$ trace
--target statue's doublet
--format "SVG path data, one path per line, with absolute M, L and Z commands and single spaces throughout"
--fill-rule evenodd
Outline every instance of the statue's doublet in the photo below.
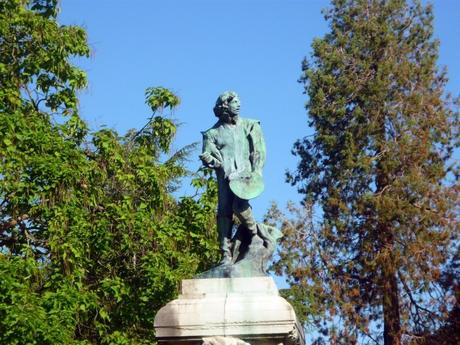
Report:
M 265 159 L 265 146 L 259 121 L 257 120 L 242 118 L 238 118 L 236 124 L 228 124 L 224 122 L 218 121 L 213 127 L 202 133 L 203 135 L 203 152 L 209 152 L 212 156 L 217 157 L 222 160 L 222 168 L 224 175 L 223 177 L 227 177 L 234 172 L 243 173 L 247 173 L 256 172 L 261 174 Z

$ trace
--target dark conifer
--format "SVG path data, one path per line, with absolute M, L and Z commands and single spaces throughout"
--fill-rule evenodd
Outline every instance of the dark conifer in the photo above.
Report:
M 296 256 L 297 267 L 292 266 L 292 257 L 287 253 L 277 265 L 277 269 L 295 275 L 293 282 L 297 296 L 300 287 L 306 293 L 316 292 L 325 314 L 339 326 L 327 330 L 332 343 L 352 344 L 367 335 L 377 343 L 396 345 L 413 342 L 439 327 L 452 308 L 453 297 L 440 288 L 439 279 L 443 266 L 449 259 L 458 234 L 458 192 L 457 171 L 452 157 L 458 136 L 458 116 L 453 99 L 446 94 L 446 71 L 437 66 L 439 42 L 433 38 L 433 9 L 416 1 L 392 0 L 334 0 L 330 9 L 324 13 L 331 29 L 324 37 L 314 40 L 312 57 L 304 62 L 301 80 L 309 97 L 307 105 L 309 123 L 315 134 L 295 142 L 293 153 L 300 158 L 297 170 L 288 175 L 288 180 L 300 189 L 306 204 L 318 203 L 324 213 L 317 230 L 302 238 L 294 234 L 283 243 L 287 246 L 300 245 L 304 254 Z

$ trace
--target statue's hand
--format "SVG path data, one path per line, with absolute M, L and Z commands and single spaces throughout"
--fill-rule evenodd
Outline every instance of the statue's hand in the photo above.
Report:
M 213 160 L 213 158 L 209 152 L 205 152 L 203 153 L 198 157 L 203 161 L 203 163 L 211 164 Z
M 231 181 L 238 178 L 239 176 L 239 172 L 237 171 L 230 173 L 229 177 L 228 175 L 228 180 Z
M 208 152 L 203 152 L 199 157 L 202 161 L 205 166 L 212 168 L 217 168 L 221 166 L 221 163 L 214 157 Z
M 229 181 L 237 179 L 250 179 L 251 177 L 251 175 L 247 173 L 247 172 L 243 170 L 244 171 L 237 171 L 239 170 L 232 172 L 228 177 L 228 179 Z

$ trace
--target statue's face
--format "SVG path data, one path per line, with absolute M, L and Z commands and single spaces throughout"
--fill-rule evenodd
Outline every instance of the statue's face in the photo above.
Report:
M 239 115 L 240 107 L 240 102 L 238 98 L 239 97 L 234 97 L 228 104 L 228 111 L 230 116 L 233 117 L 237 116 Z

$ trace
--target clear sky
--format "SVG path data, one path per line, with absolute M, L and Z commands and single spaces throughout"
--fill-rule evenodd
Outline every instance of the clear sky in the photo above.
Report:
M 174 116 L 183 124 L 178 133 L 176 148 L 201 140 L 200 132 L 212 126 L 215 121 L 212 109 L 218 95 L 226 90 L 233 90 L 240 94 L 242 116 L 261 120 L 267 144 L 267 161 L 264 173 L 266 188 L 264 194 L 252 202 L 257 218 L 261 219 L 272 199 L 284 205 L 287 200 L 300 200 L 296 190 L 284 182 L 285 170 L 295 168 L 296 158 L 289 153 L 295 140 L 312 133 L 308 127 L 304 106 L 306 99 L 301 85 L 296 82 L 301 72 L 301 59 L 310 53 L 312 39 L 323 35 L 328 28 L 320 11 L 330 3 L 324 0 L 129 0 L 62 0 L 61 23 L 81 25 L 87 30 L 92 51 L 91 58 L 77 63 L 89 74 L 89 88 L 81 93 L 81 113 L 93 129 L 104 124 L 123 133 L 130 128 L 140 128 L 145 124 L 150 111 L 144 104 L 144 89 L 150 86 L 162 86 L 172 89 L 183 101 Z M 435 11 L 435 35 L 441 42 L 439 63 L 448 67 L 450 82 L 447 89 L 455 95 L 460 95 L 460 50 L 458 46 L 460 34 L 460 0 L 437 0 L 433 2 Z M 189 167 L 194 171 L 199 167 L 197 150 Z M 191 187 L 184 186 L 183 193 L 192 192 Z

